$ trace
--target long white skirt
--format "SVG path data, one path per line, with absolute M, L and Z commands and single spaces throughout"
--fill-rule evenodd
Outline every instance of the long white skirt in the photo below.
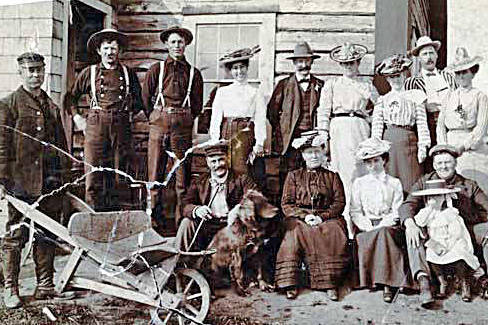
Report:
M 476 181 L 484 193 L 488 194 L 488 144 L 485 142 L 479 145 L 475 150 L 470 150 L 463 153 L 457 160 L 456 172 L 458 173 L 466 178 Z M 459 146 L 464 143 L 465 139 L 469 136 L 469 131 L 465 130 L 452 130 L 447 133 L 447 141 L 449 145 Z
M 346 198 L 346 207 L 343 214 L 346 219 L 348 227 L 349 237 L 353 239 L 352 223 L 349 214 L 349 204 L 350 200 L 352 183 L 355 178 L 365 175 L 366 171 L 363 163 L 356 160 L 355 155 L 359 143 L 370 137 L 370 128 L 369 124 L 365 119 L 357 117 L 334 117 L 330 123 L 330 143 L 331 169 L 338 172 L 344 187 Z

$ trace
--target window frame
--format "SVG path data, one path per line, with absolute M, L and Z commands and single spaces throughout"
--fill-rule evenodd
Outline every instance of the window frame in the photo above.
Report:
M 275 63 L 275 46 L 276 24 L 276 13 L 259 13 L 253 14 L 241 13 L 234 13 L 232 14 L 198 15 L 189 15 L 183 17 L 182 25 L 192 31 L 195 35 L 195 39 L 185 50 L 186 55 L 190 62 L 197 62 L 196 45 L 198 41 L 196 33 L 198 25 L 219 24 L 223 25 L 228 24 L 258 24 L 262 25 L 259 37 L 259 44 L 261 48 L 259 55 L 259 71 L 257 80 L 249 80 L 252 82 L 258 81 L 264 94 L 270 96 L 273 90 L 274 85 Z M 203 82 L 222 83 L 225 81 L 210 79 Z

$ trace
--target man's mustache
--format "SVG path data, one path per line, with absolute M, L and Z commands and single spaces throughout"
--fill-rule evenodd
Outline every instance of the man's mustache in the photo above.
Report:
M 306 67 L 302 67 L 298 68 L 298 71 L 309 71 L 311 70 L 311 66 L 304 66 Z

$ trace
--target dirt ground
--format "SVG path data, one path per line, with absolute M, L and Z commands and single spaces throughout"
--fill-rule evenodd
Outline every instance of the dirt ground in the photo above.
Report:
M 459 295 L 454 293 L 449 299 L 437 303 L 435 310 L 426 310 L 419 307 L 419 296 L 414 294 L 407 295 L 401 292 L 392 304 L 387 304 L 382 301 L 382 291 L 357 290 L 341 292 L 341 299 L 338 303 L 328 300 L 324 292 L 307 290 L 303 290 L 295 301 L 289 301 L 282 294 L 261 292 L 257 289 L 252 289 L 252 295 L 248 297 L 237 296 L 231 289 L 222 289 L 216 292 L 220 298 L 213 301 L 206 323 L 220 325 L 255 325 L 268 324 L 273 325 L 300 324 L 488 324 L 487 302 L 477 296 L 472 303 L 463 303 Z M 35 301 L 31 299 L 35 285 L 33 270 L 33 264 L 30 263 L 23 268 L 21 275 L 21 295 L 26 303 L 26 308 L 11 311 L 0 306 L 0 317 L 2 325 L 31 324 L 150 324 L 150 309 L 144 306 L 92 292 L 80 292 L 77 299 L 68 301 Z M 42 310 L 46 306 L 57 319 L 55 322 L 50 322 Z M 57 269 L 62 263 L 63 258 L 58 258 Z

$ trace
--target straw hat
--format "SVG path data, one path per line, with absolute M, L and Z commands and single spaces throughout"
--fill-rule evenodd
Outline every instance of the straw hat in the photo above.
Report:
M 204 149 L 205 155 L 208 157 L 216 155 L 227 155 L 229 146 L 229 142 L 226 140 L 220 140 L 213 143 L 208 144 Z
M 174 25 L 176 26 L 171 26 L 165 30 L 161 32 L 160 37 L 161 41 L 164 43 L 166 42 L 168 38 L 172 33 L 176 33 L 183 37 L 185 40 L 186 45 L 188 45 L 192 42 L 193 38 L 193 35 L 190 30 L 187 29 L 179 26 Z
M 257 45 L 251 48 L 245 48 L 237 50 L 225 55 L 219 59 L 220 65 L 224 66 L 231 63 L 236 62 L 248 60 L 261 50 L 261 48 Z
M 461 191 L 461 188 L 457 187 L 452 187 L 448 186 L 445 180 L 441 179 L 437 180 L 430 180 L 426 181 L 424 189 L 416 191 L 411 193 L 412 196 L 420 196 L 437 195 L 441 195 L 459 192 Z
M 409 59 L 405 56 L 400 54 L 395 54 L 385 59 L 377 66 L 376 71 L 377 75 L 390 76 L 397 75 L 409 69 L 409 68 L 413 63 L 413 61 Z
M 361 59 L 366 54 L 368 50 L 365 46 L 358 44 L 354 44 L 347 42 L 342 45 L 333 48 L 330 53 L 330 58 L 335 61 L 342 63 L 356 61 Z
M 429 36 L 422 36 L 417 40 L 416 45 L 410 52 L 413 56 L 418 56 L 420 50 L 425 47 L 428 46 L 433 46 L 437 52 L 441 46 L 441 42 L 436 40 L 437 41 L 433 41 Z
M 314 54 L 312 49 L 308 43 L 304 41 L 296 44 L 294 50 L 293 55 L 286 58 L 286 59 L 290 60 L 302 58 L 309 58 L 316 59 L 320 58 L 320 56 L 316 54 Z
M 95 33 L 91 35 L 87 42 L 87 47 L 89 51 L 95 51 L 99 48 L 101 43 L 103 39 L 114 39 L 118 41 L 119 46 L 125 48 L 128 44 L 128 36 L 114 29 L 108 28 L 110 29 L 104 29 Z
M 453 72 L 457 72 L 467 70 L 477 65 L 479 65 L 479 63 L 483 61 L 483 58 L 479 56 L 471 57 L 469 57 L 469 55 L 467 51 L 464 47 L 458 47 L 456 51 L 456 55 L 455 60 L 452 64 L 447 67 L 447 69 Z
M 445 144 L 438 144 L 436 145 L 430 149 L 429 156 L 433 157 L 436 155 L 443 153 L 447 153 L 451 155 L 455 158 L 459 157 L 459 153 L 455 147 L 451 145 Z
M 391 146 L 390 142 L 376 138 L 372 137 L 365 140 L 360 143 L 357 149 L 356 154 L 356 158 L 359 160 L 365 160 L 379 156 L 383 155 L 383 154 L 388 152 Z

